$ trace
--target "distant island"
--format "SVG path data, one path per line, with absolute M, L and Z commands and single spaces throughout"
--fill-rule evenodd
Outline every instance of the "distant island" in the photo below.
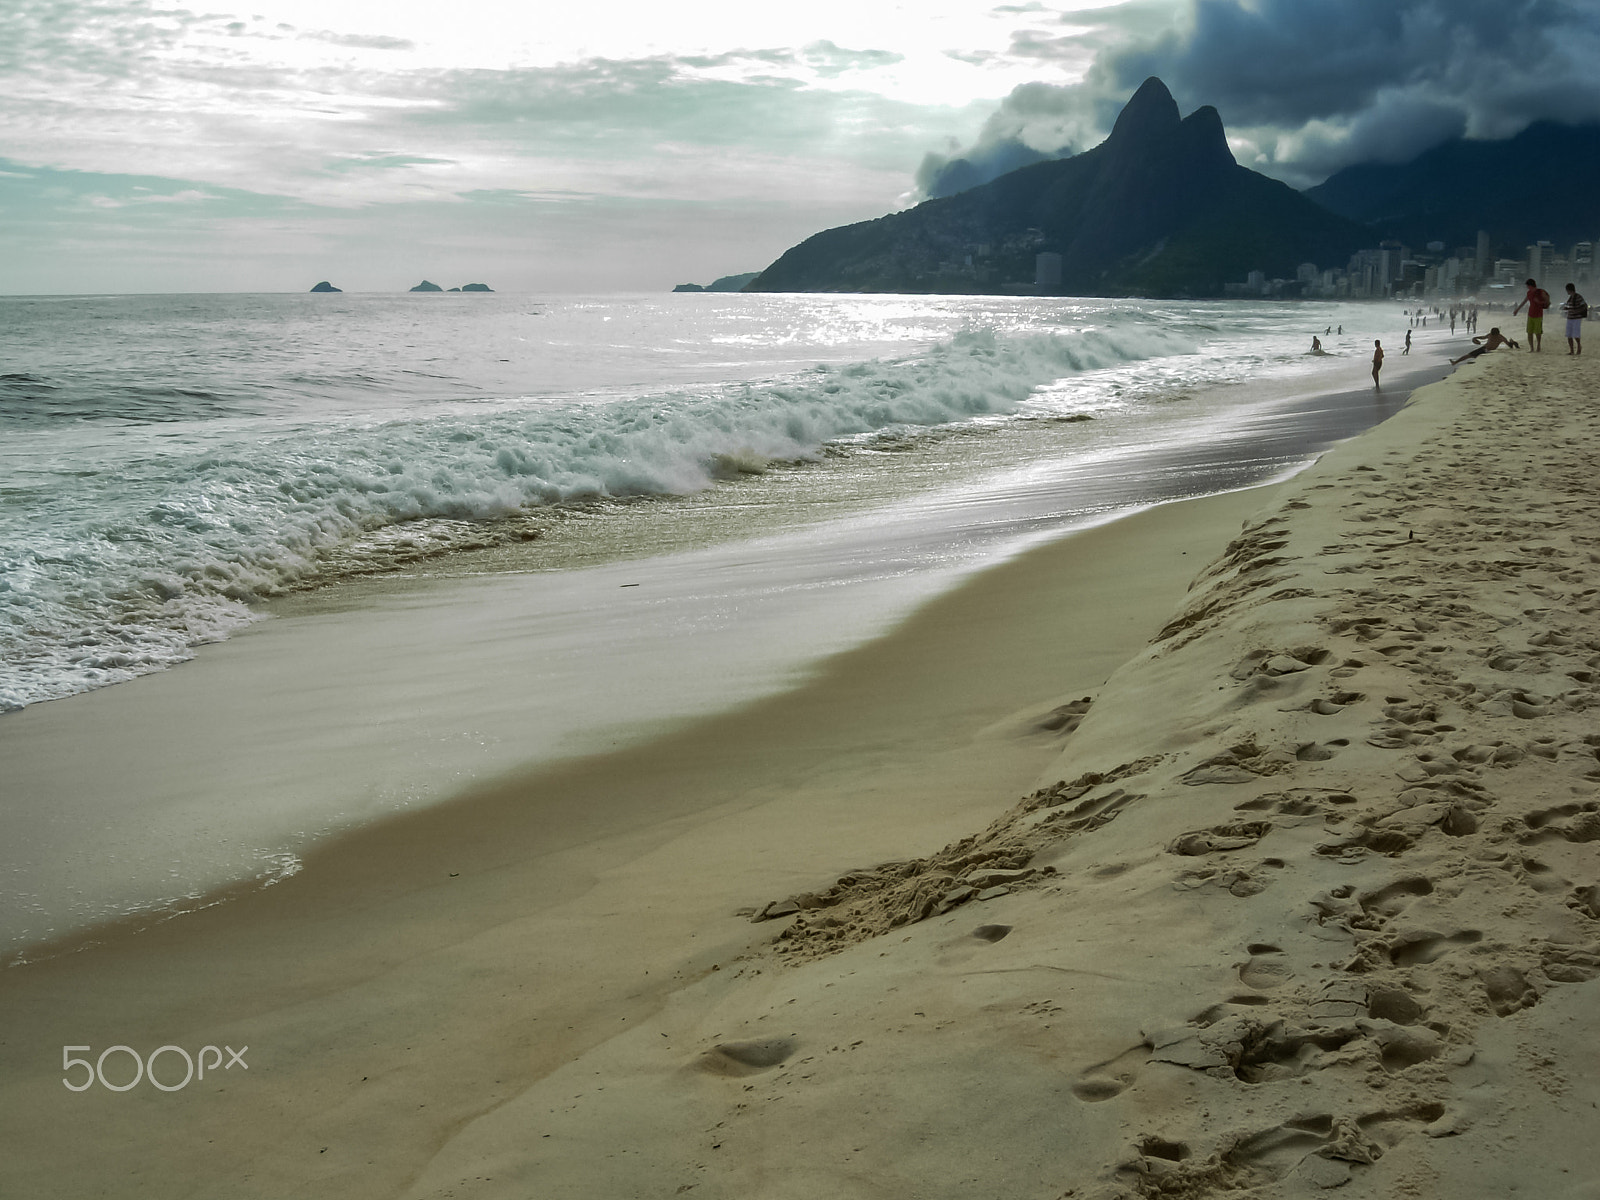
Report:
M 313 293 L 341 293 L 342 289 L 335 287 L 327 280 L 319 282 L 309 290 Z
M 447 290 L 424 278 L 418 285 L 412 287 L 408 290 L 413 293 L 441 293 Z M 482 283 L 471 283 L 458 287 L 448 288 L 448 292 L 479 292 L 486 293 L 494 291 L 487 285 Z
M 717 279 L 710 284 L 704 286 L 692 283 L 679 284 L 673 288 L 673 292 L 736 292 L 741 291 L 761 274 L 759 271 L 726 276 Z

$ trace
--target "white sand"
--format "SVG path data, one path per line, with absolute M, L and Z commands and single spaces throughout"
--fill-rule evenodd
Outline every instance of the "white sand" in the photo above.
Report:
M 0 976 L 0 1109 L 8 1137 L 0 1193 L 27 1196 L 944 1197 L 1281 1196 L 1600 1197 L 1600 1168 L 1585 1139 L 1599 1112 L 1600 770 L 1590 706 L 1599 672 L 1595 369 L 1549 353 L 1480 361 L 1282 489 L 1160 509 L 1031 554 L 936 602 L 889 638 L 836 659 L 815 685 L 618 755 L 541 772 L 345 839 L 283 885 L 160 927 Z M 250 1044 L 250 1068 L 177 1092 L 67 1093 L 60 1083 L 61 1045 Z M 735 911 L 793 897 L 804 911 L 757 924 Z M 1091 692 L 1097 698 L 1074 733 L 1050 712 Z

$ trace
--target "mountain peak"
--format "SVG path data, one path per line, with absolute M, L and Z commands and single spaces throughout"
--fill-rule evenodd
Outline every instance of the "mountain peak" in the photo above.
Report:
M 1168 133 L 1180 124 L 1178 105 L 1160 78 L 1151 75 L 1135 92 L 1117 118 L 1108 142 L 1141 141 Z
M 1231 164 L 1236 162 L 1228 146 L 1225 130 L 1219 114 L 1214 107 L 1207 105 L 1197 109 L 1181 122 L 1189 141 L 1202 156 Z
M 971 189 L 871 221 L 825 231 L 788 250 L 749 286 L 754 291 L 932 292 L 1217 295 L 1227 281 L 1253 270 L 1288 275 L 1304 262 L 1342 263 L 1367 235 L 1361 227 L 1327 212 L 1286 186 L 1236 164 L 1216 109 L 1202 106 L 1184 120 L 1163 81 L 1151 77 L 1130 98 L 1104 143 L 1079 155 L 1027 167 Z

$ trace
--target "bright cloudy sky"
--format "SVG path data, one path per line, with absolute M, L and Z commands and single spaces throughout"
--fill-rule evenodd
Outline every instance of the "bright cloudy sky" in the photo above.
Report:
M 0 0 L 0 292 L 302 290 L 323 277 L 348 290 L 400 290 L 425 276 L 447 287 L 479 279 L 505 291 L 653 290 L 764 266 L 791 244 L 824 227 L 879 215 L 916 200 L 932 166 L 958 155 L 980 164 L 1016 142 L 1053 154 L 1092 146 L 1145 75 L 1164 77 L 1185 112 L 1207 102 L 1219 107 L 1241 162 L 1303 186 L 1361 157 L 1405 157 L 1449 136 L 1507 136 L 1539 116 L 1600 117 L 1597 0 L 1034 0 L 1000 4 L 953 0 L 808 0 L 800 4 L 453 0 L 225 0 L 188 9 L 164 0 Z

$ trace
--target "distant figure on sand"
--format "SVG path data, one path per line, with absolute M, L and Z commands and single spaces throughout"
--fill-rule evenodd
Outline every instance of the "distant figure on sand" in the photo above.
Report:
M 1380 390 L 1379 375 L 1383 364 L 1384 354 L 1380 341 L 1375 339 L 1374 344 L 1375 348 L 1372 363 L 1372 374 L 1375 390 Z
M 1567 297 L 1562 306 L 1566 319 L 1565 333 L 1569 344 L 1569 354 L 1581 354 L 1581 337 L 1583 320 L 1588 316 L 1588 306 L 1582 295 L 1577 292 L 1574 284 L 1569 282 L 1565 286 Z
M 1451 365 L 1455 365 L 1467 360 L 1476 358 L 1502 345 L 1515 349 L 1516 343 L 1504 337 L 1498 327 L 1492 327 L 1488 334 L 1482 337 L 1474 337 L 1473 342 L 1482 344 L 1460 357 L 1451 361 Z
M 1411 347 L 1411 332 L 1409 328 L 1406 332 L 1405 337 L 1404 347 L 1402 351 L 1402 355 L 1409 355 Z
M 1542 319 L 1544 311 L 1550 304 L 1550 298 L 1547 292 L 1538 286 L 1534 279 L 1530 278 L 1525 281 L 1527 291 L 1525 297 L 1512 309 L 1512 315 L 1516 315 L 1523 305 L 1528 305 L 1526 329 L 1529 343 L 1528 352 L 1535 352 L 1542 349 Z

